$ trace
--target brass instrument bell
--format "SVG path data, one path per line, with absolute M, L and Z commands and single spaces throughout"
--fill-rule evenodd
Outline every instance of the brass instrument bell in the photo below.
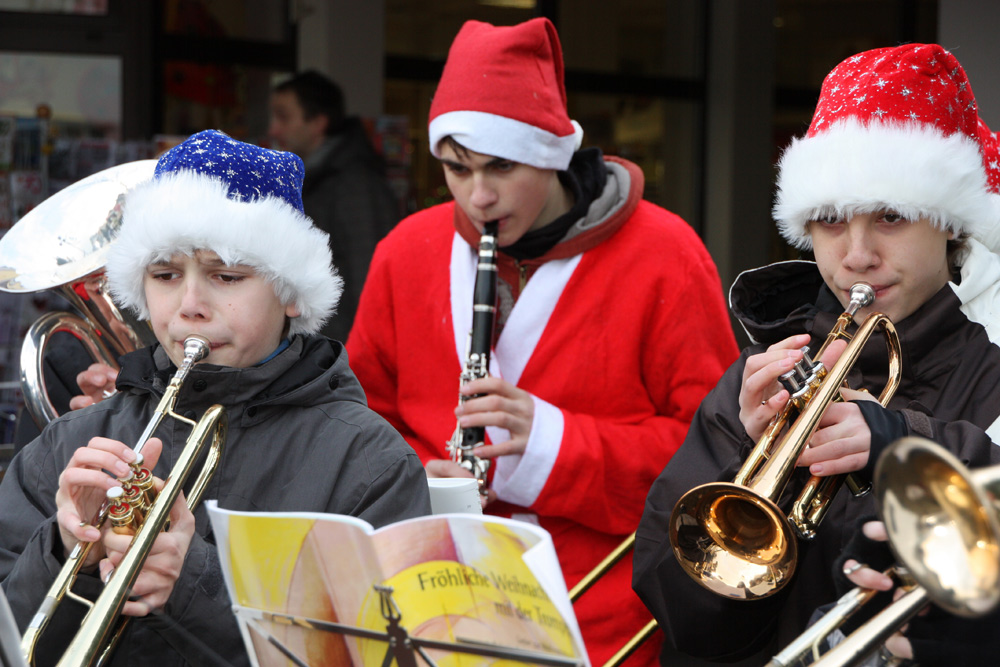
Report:
M 22 294 L 53 290 L 70 302 L 74 312 L 51 312 L 38 319 L 26 333 L 21 354 L 21 383 L 26 407 L 39 428 L 58 416 L 46 392 L 42 363 L 52 334 L 65 330 L 79 339 L 94 360 L 117 368 L 117 356 L 154 342 L 154 337 L 147 323 L 136 320 L 126 311 L 120 311 L 110 298 L 104 278 L 107 252 L 122 223 L 122 206 L 125 193 L 132 187 L 152 177 L 156 160 L 142 160 L 116 166 L 94 174 L 54 194 L 22 217 L 0 240 L 0 291 Z

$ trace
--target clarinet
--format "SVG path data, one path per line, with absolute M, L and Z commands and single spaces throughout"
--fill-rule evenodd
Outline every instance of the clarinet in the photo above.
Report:
M 473 318 L 468 355 L 460 379 L 460 388 L 475 380 L 487 377 L 489 373 L 490 354 L 495 324 L 497 274 L 496 258 L 498 221 L 486 222 L 479 244 L 477 270 L 474 287 Z M 464 428 L 458 426 L 447 444 L 451 460 L 474 475 L 477 480 L 480 494 L 485 496 L 488 490 L 487 477 L 490 461 L 476 457 L 473 451 L 484 443 L 485 426 Z M 466 396 L 459 393 L 459 403 L 478 396 Z

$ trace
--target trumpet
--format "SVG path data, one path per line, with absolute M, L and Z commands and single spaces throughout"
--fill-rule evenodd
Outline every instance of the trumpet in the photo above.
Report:
M 142 160 L 112 167 L 92 175 L 54 194 L 22 217 L 0 241 L 0 291 L 21 294 L 52 290 L 69 302 L 73 312 L 56 311 L 45 314 L 31 325 L 23 341 L 20 359 L 22 392 L 27 410 L 40 429 L 60 415 L 48 396 L 43 369 L 43 361 L 52 335 L 60 331 L 70 333 L 83 344 L 92 359 L 117 369 L 117 356 L 149 344 L 155 340 L 148 324 L 134 319 L 128 312 L 119 310 L 110 298 L 104 277 L 106 254 L 122 223 L 123 198 L 129 188 L 152 177 L 156 160 Z
M 880 455 L 875 472 L 875 485 L 880 517 L 885 524 L 889 543 L 894 555 L 909 579 L 905 593 L 812 664 L 828 667 L 853 665 L 867 657 L 918 612 L 932 602 L 952 614 L 975 618 L 990 613 L 1000 602 L 1000 507 L 995 499 L 1000 498 L 1000 464 L 971 472 L 953 455 L 932 441 L 917 437 L 906 437 L 895 442 Z M 842 624 L 850 614 L 836 607 L 814 625 L 823 625 L 827 632 L 807 628 L 808 640 L 803 636 L 796 640 L 804 651 L 814 651 L 828 632 Z M 769 665 L 775 667 L 793 664 L 805 654 L 790 646 Z M 868 591 L 858 588 L 845 595 L 868 599 Z
M 496 259 L 498 221 L 486 222 L 479 244 L 476 277 L 474 287 L 473 320 L 470 336 L 469 352 L 460 377 L 460 386 L 488 376 L 491 350 L 495 325 L 497 270 Z M 473 474 L 477 481 L 480 494 L 484 496 L 488 494 L 487 473 L 490 462 L 475 455 L 474 450 L 483 444 L 485 437 L 485 427 L 473 427 L 463 428 L 458 425 L 447 445 L 451 460 Z M 460 393 L 459 399 L 462 403 L 469 398 Z
M 218 464 L 227 431 L 227 419 L 223 406 L 213 404 L 197 423 L 174 412 L 178 393 L 192 366 L 209 354 L 209 341 L 197 336 L 189 336 L 184 343 L 184 358 L 133 449 L 140 464 L 142 448 L 167 416 L 191 425 L 192 430 L 177 461 L 164 483 L 163 487 L 147 505 L 145 501 L 151 494 L 151 476 L 148 470 L 137 468 L 132 473 L 138 478 L 123 480 L 126 492 L 142 498 L 137 516 L 131 503 L 121 501 L 122 488 L 109 490 L 109 497 L 90 524 L 100 528 L 109 517 L 116 530 L 134 531 L 133 539 L 121 562 L 106 582 L 104 589 L 96 601 L 92 602 L 74 593 L 72 588 L 93 543 L 77 543 L 69 555 L 22 638 L 20 651 L 31 665 L 38 642 L 59 604 L 67 597 L 90 607 L 79 629 L 58 663 L 59 667 L 105 664 L 123 633 L 128 619 L 119 617 L 156 537 L 166 526 L 171 509 L 198 460 L 205 454 L 205 461 L 188 497 L 189 509 L 198 504 Z
M 851 302 L 839 318 L 815 357 L 819 360 L 829 345 L 840 337 L 849 341 L 847 348 L 829 372 L 821 362 L 813 362 L 808 353 L 793 369 L 779 379 L 790 394 L 788 402 L 769 424 L 732 483 L 719 482 L 700 485 L 679 498 L 670 517 L 669 536 L 676 559 L 688 575 L 705 588 L 731 599 L 752 600 L 770 596 L 785 586 L 793 575 L 797 561 L 797 538 L 812 539 L 836 492 L 845 482 L 857 496 L 869 491 L 855 479 L 843 476 L 811 477 L 786 517 L 776 503 L 792 475 L 797 462 L 830 404 L 840 398 L 840 390 L 868 340 L 879 330 L 884 334 L 889 358 L 889 379 L 878 400 L 885 407 L 899 385 L 901 373 L 901 348 L 895 328 L 887 316 L 877 312 L 870 313 L 852 336 L 848 331 L 858 310 L 874 302 L 874 289 L 861 282 L 851 287 Z

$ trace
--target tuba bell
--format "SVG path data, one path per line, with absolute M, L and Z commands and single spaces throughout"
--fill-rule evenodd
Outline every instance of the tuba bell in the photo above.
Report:
M 771 422 L 732 482 L 704 483 L 679 498 L 670 517 L 669 536 L 676 559 L 687 574 L 705 588 L 730 599 L 751 600 L 768 597 L 784 587 L 792 577 L 797 563 L 797 538 L 811 539 L 840 486 L 846 482 L 857 496 L 869 491 L 850 476 L 811 477 L 787 517 L 776 504 L 792 475 L 797 462 L 831 403 L 840 399 L 840 391 L 866 343 L 879 328 L 884 334 L 889 356 L 889 379 L 878 400 L 886 406 L 899 384 L 901 372 L 901 349 L 894 325 L 883 313 L 871 312 L 853 335 L 847 331 L 858 311 L 874 302 L 874 289 L 860 282 L 851 288 L 851 301 L 815 356 L 819 359 L 830 344 L 840 337 L 850 342 L 829 372 L 821 362 L 813 362 L 807 353 L 795 368 L 782 376 L 781 381 L 790 394 L 789 401 Z
M 117 368 L 117 357 L 153 342 L 154 338 L 147 324 L 118 309 L 108 294 L 104 274 L 106 254 L 122 223 L 122 202 L 128 189 L 152 177 L 156 160 L 142 160 L 116 166 L 94 174 L 54 194 L 21 218 L 0 240 L 0 291 L 22 294 L 53 290 L 69 302 L 74 312 L 52 312 L 42 316 L 28 329 L 22 347 L 20 362 L 22 391 L 26 408 L 40 429 L 59 415 L 47 392 L 42 362 L 52 335 L 58 332 L 69 332 L 84 345 L 93 360 Z

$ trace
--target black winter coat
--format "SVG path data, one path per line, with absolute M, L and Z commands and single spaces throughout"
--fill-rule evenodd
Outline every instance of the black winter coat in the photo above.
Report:
M 363 127 L 357 118 L 348 118 L 340 133 L 330 138 L 307 159 L 302 193 L 304 210 L 317 226 L 329 235 L 334 264 L 345 281 L 344 288 L 336 313 L 327 323 L 322 332 L 327 337 L 346 342 L 375 247 L 401 218 L 401 205 L 386 180 L 385 165 L 368 140 Z
M 804 331 L 813 335 L 810 349 L 818 349 L 842 309 L 811 262 L 786 262 L 741 274 L 731 291 L 731 307 L 756 343 L 745 350 L 699 407 L 685 442 L 651 488 L 637 533 L 633 586 L 665 630 L 664 664 L 704 664 L 696 661 L 686 662 L 671 650 L 710 661 L 761 665 L 802 631 L 816 608 L 838 598 L 831 571 L 861 516 L 875 513 L 873 495 L 856 499 L 843 489 L 835 498 L 815 540 L 799 544 L 799 562 L 792 582 L 776 595 L 751 602 L 726 599 L 705 590 L 689 578 L 675 561 L 668 537 L 668 519 L 679 496 L 701 483 L 732 480 L 754 444 L 740 423 L 738 401 L 746 359 L 778 341 Z M 939 441 L 971 468 L 1000 463 L 1000 450 L 985 430 L 995 431 L 1000 415 L 1000 348 L 989 340 L 988 330 L 999 325 L 992 295 L 1000 281 L 1000 259 L 980 246 L 963 268 L 960 286 L 950 282 L 906 320 L 895 323 L 902 345 L 903 380 L 889 407 L 904 418 L 907 432 Z M 877 395 L 887 381 L 886 345 L 877 335 L 869 342 L 848 380 L 851 387 L 866 388 Z M 798 469 L 780 504 L 786 510 L 808 476 L 808 470 Z

